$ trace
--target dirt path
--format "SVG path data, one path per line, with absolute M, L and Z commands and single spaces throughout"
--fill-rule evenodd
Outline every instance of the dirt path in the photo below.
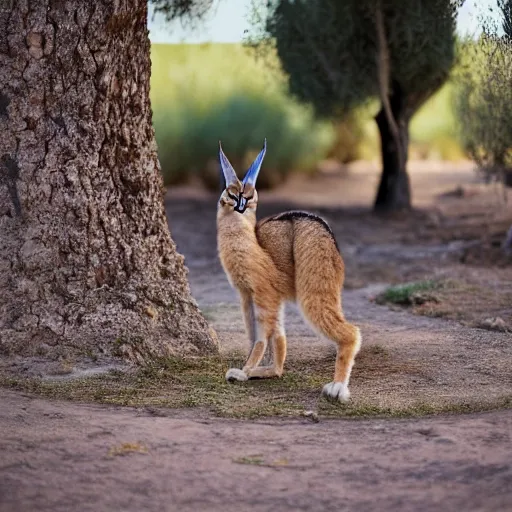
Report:
M 347 281 L 360 286 L 348 286 L 343 295 L 343 308 L 348 319 L 361 327 L 364 341 L 353 372 L 351 389 L 354 402 L 378 409 L 433 409 L 470 410 L 512 397 L 512 334 L 476 329 L 456 321 L 416 315 L 406 311 L 392 311 L 369 301 L 395 277 L 431 278 L 440 274 L 458 277 L 476 275 L 487 289 L 487 295 L 500 297 L 498 291 L 509 290 L 498 313 L 512 323 L 512 267 L 492 268 L 463 265 L 448 258 L 446 245 L 433 244 L 443 227 L 433 227 L 434 233 L 425 233 L 428 212 L 404 220 L 382 221 L 360 208 L 339 207 L 324 210 L 312 208 L 327 218 L 335 234 L 345 261 Z M 222 352 L 246 351 L 246 343 L 237 295 L 227 282 L 216 253 L 215 196 L 196 196 L 192 188 L 170 190 L 166 204 L 173 238 L 186 258 L 193 295 L 219 335 Z M 261 193 L 258 211 L 260 217 L 292 208 L 308 208 L 303 199 L 318 205 L 318 195 L 328 203 L 333 201 L 341 187 L 349 188 L 342 196 L 351 198 L 351 187 L 368 192 L 373 188 L 361 184 L 357 173 L 348 178 L 328 177 L 312 182 L 291 183 L 287 189 Z M 287 306 L 285 322 L 288 340 L 288 362 L 300 361 L 313 366 L 316 360 L 335 357 L 333 346 L 317 337 L 303 321 L 295 307 Z M 411 176 L 420 184 L 424 205 L 430 201 L 432 212 L 438 206 L 437 195 L 442 188 L 435 181 L 428 189 L 426 176 L 418 171 Z M 478 315 L 478 298 L 484 307 L 488 304 L 473 292 L 461 293 L 462 306 Z M 465 183 L 472 179 L 473 173 L 462 173 L 442 182 L 445 187 L 454 187 L 458 179 Z M 304 408 L 316 409 L 318 396 L 315 392 L 304 400 Z M 455 224 L 454 235 L 461 230 L 451 216 L 444 224 Z M 368 181 L 368 175 L 363 173 L 364 180 Z
M 198 414 L 163 411 L 160 417 L 142 410 L 51 402 L 7 392 L 0 398 L 0 422 L 2 429 L 0 444 L 0 508 L 1 512 L 40 511 L 186 511 L 329 511 L 352 510 L 377 511 L 503 511 L 511 509 L 512 499 L 512 410 L 458 417 L 438 417 L 414 421 L 400 420 L 329 420 L 314 424 L 306 420 L 254 422 L 212 419 Z M 133 443 L 142 452 L 130 452 L 119 448 L 125 443 Z
M 304 418 L 243 421 L 216 418 L 204 408 L 187 409 L 127 408 L 50 401 L 0 389 L 0 511 L 163 511 L 229 511 L 432 510 L 498 511 L 512 510 L 512 410 L 465 415 L 443 415 L 419 419 L 330 420 L 321 415 L 318 424 Z M 454 235 L 470 240 L 487 227 L 487 220 L 467 225 L 448 216 L 443 222 L 425 213 L 407 220 L 382 222 L 355 205 L 336 206 L 339 189 L 361 204 L 360 191 L 368 190 L 368 178 L 357 174 L 344 180 L 328 177 L 311 185 L 303 183 L 262 195 L 261 215 L 308 205 L 328 219 L 341 247 L 347 266 L 347 289 L 344 294 L 345 316 L 362 327 L 363 347 L 353 373 L 351 389 L 355 409 L 424 412 L 430 410 L 475 410 L 506 402 L 512 395 L 512 346 L 510 333 L 475 329 L 456 321 L 418 316 L 376 305 L 369 300 L 385 283 L 433 275 L 469 276 L 499 298 L 481 304 L 509 320 L 512 314 L 507 294 L 512 288 L 511 266 L 488 268 L 461 264 L 455 243 L 455 260 L 446 257 Z M 215 251 L 215 198 L 189 188 L 170 192 L 166 205 L 173 237 L 187 261 L 193 295 L 219 335 L 223 354 L 246 350 L 237 297 L 222 273 Z M 250 382 L 252 406 L 261 406 L 261 400 L 290 398 L 289 383 L 311 379 L 293 395 L 295 410 L 318 409 L 320 385 L 315 379 L 329 379 L 335 350 L 307 329 L 294 307 L 288 307 L 286 321 L 289 342 L 288 385 L 277 383 L 268 388 Z M 421 185 L 421 205 L 431 204 L 435 194 L 457 183 L 458 175 L 449 179 L 440 172 L 438 185 L 428 192 L 426 176 L 412 176 Z M 244 399 L 243 388 L 229 387 L 227 407 L 235 408 Z M 315 376 L 306 372 L 320 361 L 326 367 Z M 221 374 L 215 388 L 221 397 L 225 387 Z M 151 396 L 151 403 L 163 403 L 157 393 L 165 393 L 164 387 Z M 479 314 L 475 303 L 467 303 L 475 315 Z

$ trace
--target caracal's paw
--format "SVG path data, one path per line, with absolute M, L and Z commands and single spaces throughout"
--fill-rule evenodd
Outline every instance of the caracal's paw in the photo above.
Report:
M 236 368 L 232 368 L 227 371 L 227 372 L 225 377 L 227 382 L 242 381 L 247 381 L 248 377 L 246 373 L 242 370 Z
M 346 383 L 340 382 L 330 382 L 323 387 L 322 394 L 327 398 L 333 400 L 338 400 L 341 402 L 347 402 L 350 397 L 350 392 Z

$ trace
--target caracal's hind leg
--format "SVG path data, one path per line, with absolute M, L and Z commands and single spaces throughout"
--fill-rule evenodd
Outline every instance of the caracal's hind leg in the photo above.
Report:
M 359 328 L 343 320 L 339 321 L 335 329 L 330 329 L 331 339 L 337 343 L 337 352 L 334 376 L 334 380 L 323 387 L 322 394 L 328 398 L 344 402 L 349 400 L 350 396 L 350 392 L 348 386 L 352 369 L 356 356 L 360 349 L 361 343 L 361 336 Z
M 255 302 L 254 306 L 255 328 L 255 340 L 251 348 L 249 356 L 242 370 L 234 368 L 229 369 L 226 375 L 226 381 L 232 381 L 236 380 L 244 381 L 253 375 L 250 373 L 259 365 L 265 354 L 268 340 L 274 331 L 277 323 L 277 310 L 260 307 Z
M 247 369 L 246 372 L 249 378 L 265 378 L 280 377 L 283 372 L 284 364 L 286 357 L 287 345 L 284 327 L 284 306 L 281 306 L 279 312 L 278 321 L 276 326 L 270 337 L 272 346 L 273 359 L 271 366 L 257 366 L 251 369 Z
M 359 328 L 347 322 L 343 317 L 340 310 L 335 307 L 319 304 L 310 304 L 304 308 L 304 314 L 313 326 L 325 336 L 337 344 L 337 353 L 335 365 L 334 380 L 324 386 L 322 393 L 328 398 L 345 402 L 350 398 L 350 394 L 348 386 L 353 365 L 361 344 L 361 337 Z
M 294 243 L 294 258 L 296 266 L 296 288 L 298 301 L 306 318 L 314 328 L 337 345 L 337 354 L 333 381 L 323 387 L 323 394 L 330 398 L 342 401 L 348 400 L 350 396 L 348 386 L 351 372 L 355 357 L 360 348 L 361 338 L 359 329 L 346 321 L 343 315 L 341 297 L 344 278 L 344 264 L 338 249 L 330 236 L 326 234 L 320 236 L 316 235 L 315 244 L 310 242 L 317 227 L 310 224 L 296 232 Z

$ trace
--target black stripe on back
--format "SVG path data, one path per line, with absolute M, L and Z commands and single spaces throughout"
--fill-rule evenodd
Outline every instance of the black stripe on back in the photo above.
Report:
M 279 221 L 293 221 L 297 219 L 305 219 L 317 222 L 323 226 L 323 227 L 328 233 L 332 239 L 339 253 L 339 248 L 336 239 L 332 230 L 326 221 L 322 218 L 318 216 L 308 212 L 300 211 L 289 211 L 270 217 L 264 222 Z

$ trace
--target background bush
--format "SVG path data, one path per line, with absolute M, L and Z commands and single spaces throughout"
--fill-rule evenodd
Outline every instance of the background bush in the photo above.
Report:
M 484 33 L 478 42 L 467 41 L 460 47 L 461 63 L 457 76 L 457 86 L 455 100 L 455 107 L 461 144 L 471 158 L 476 161 L 480 169 L 488 179 L 499 178 L 512 187 L 512 41 L 508 42 Z
M 313 169 L 317 161 L 325 157 L 336 136 L 331 124 L 317 121 L 308 107 L 300 105 L 285 93 L 285 84 L 283 78 L 267 71 L 240 45 L 221 44 L 203 45 L 152 45 L 152 65 L 151 99 L 153 108 L 153 119 L 165 183 L 171 184 L 183 181 L 193 171 L 209 186 L 216 188 L 219 182 L 217 162 L 218 140 L 222 141 L 224 150 L 241 175 L 262 146 L 264 138 L 268 139 L 268 151 L 260 177 L 260 187 L 270 186 L 280 182 L 291 171 L 307 171 Z

